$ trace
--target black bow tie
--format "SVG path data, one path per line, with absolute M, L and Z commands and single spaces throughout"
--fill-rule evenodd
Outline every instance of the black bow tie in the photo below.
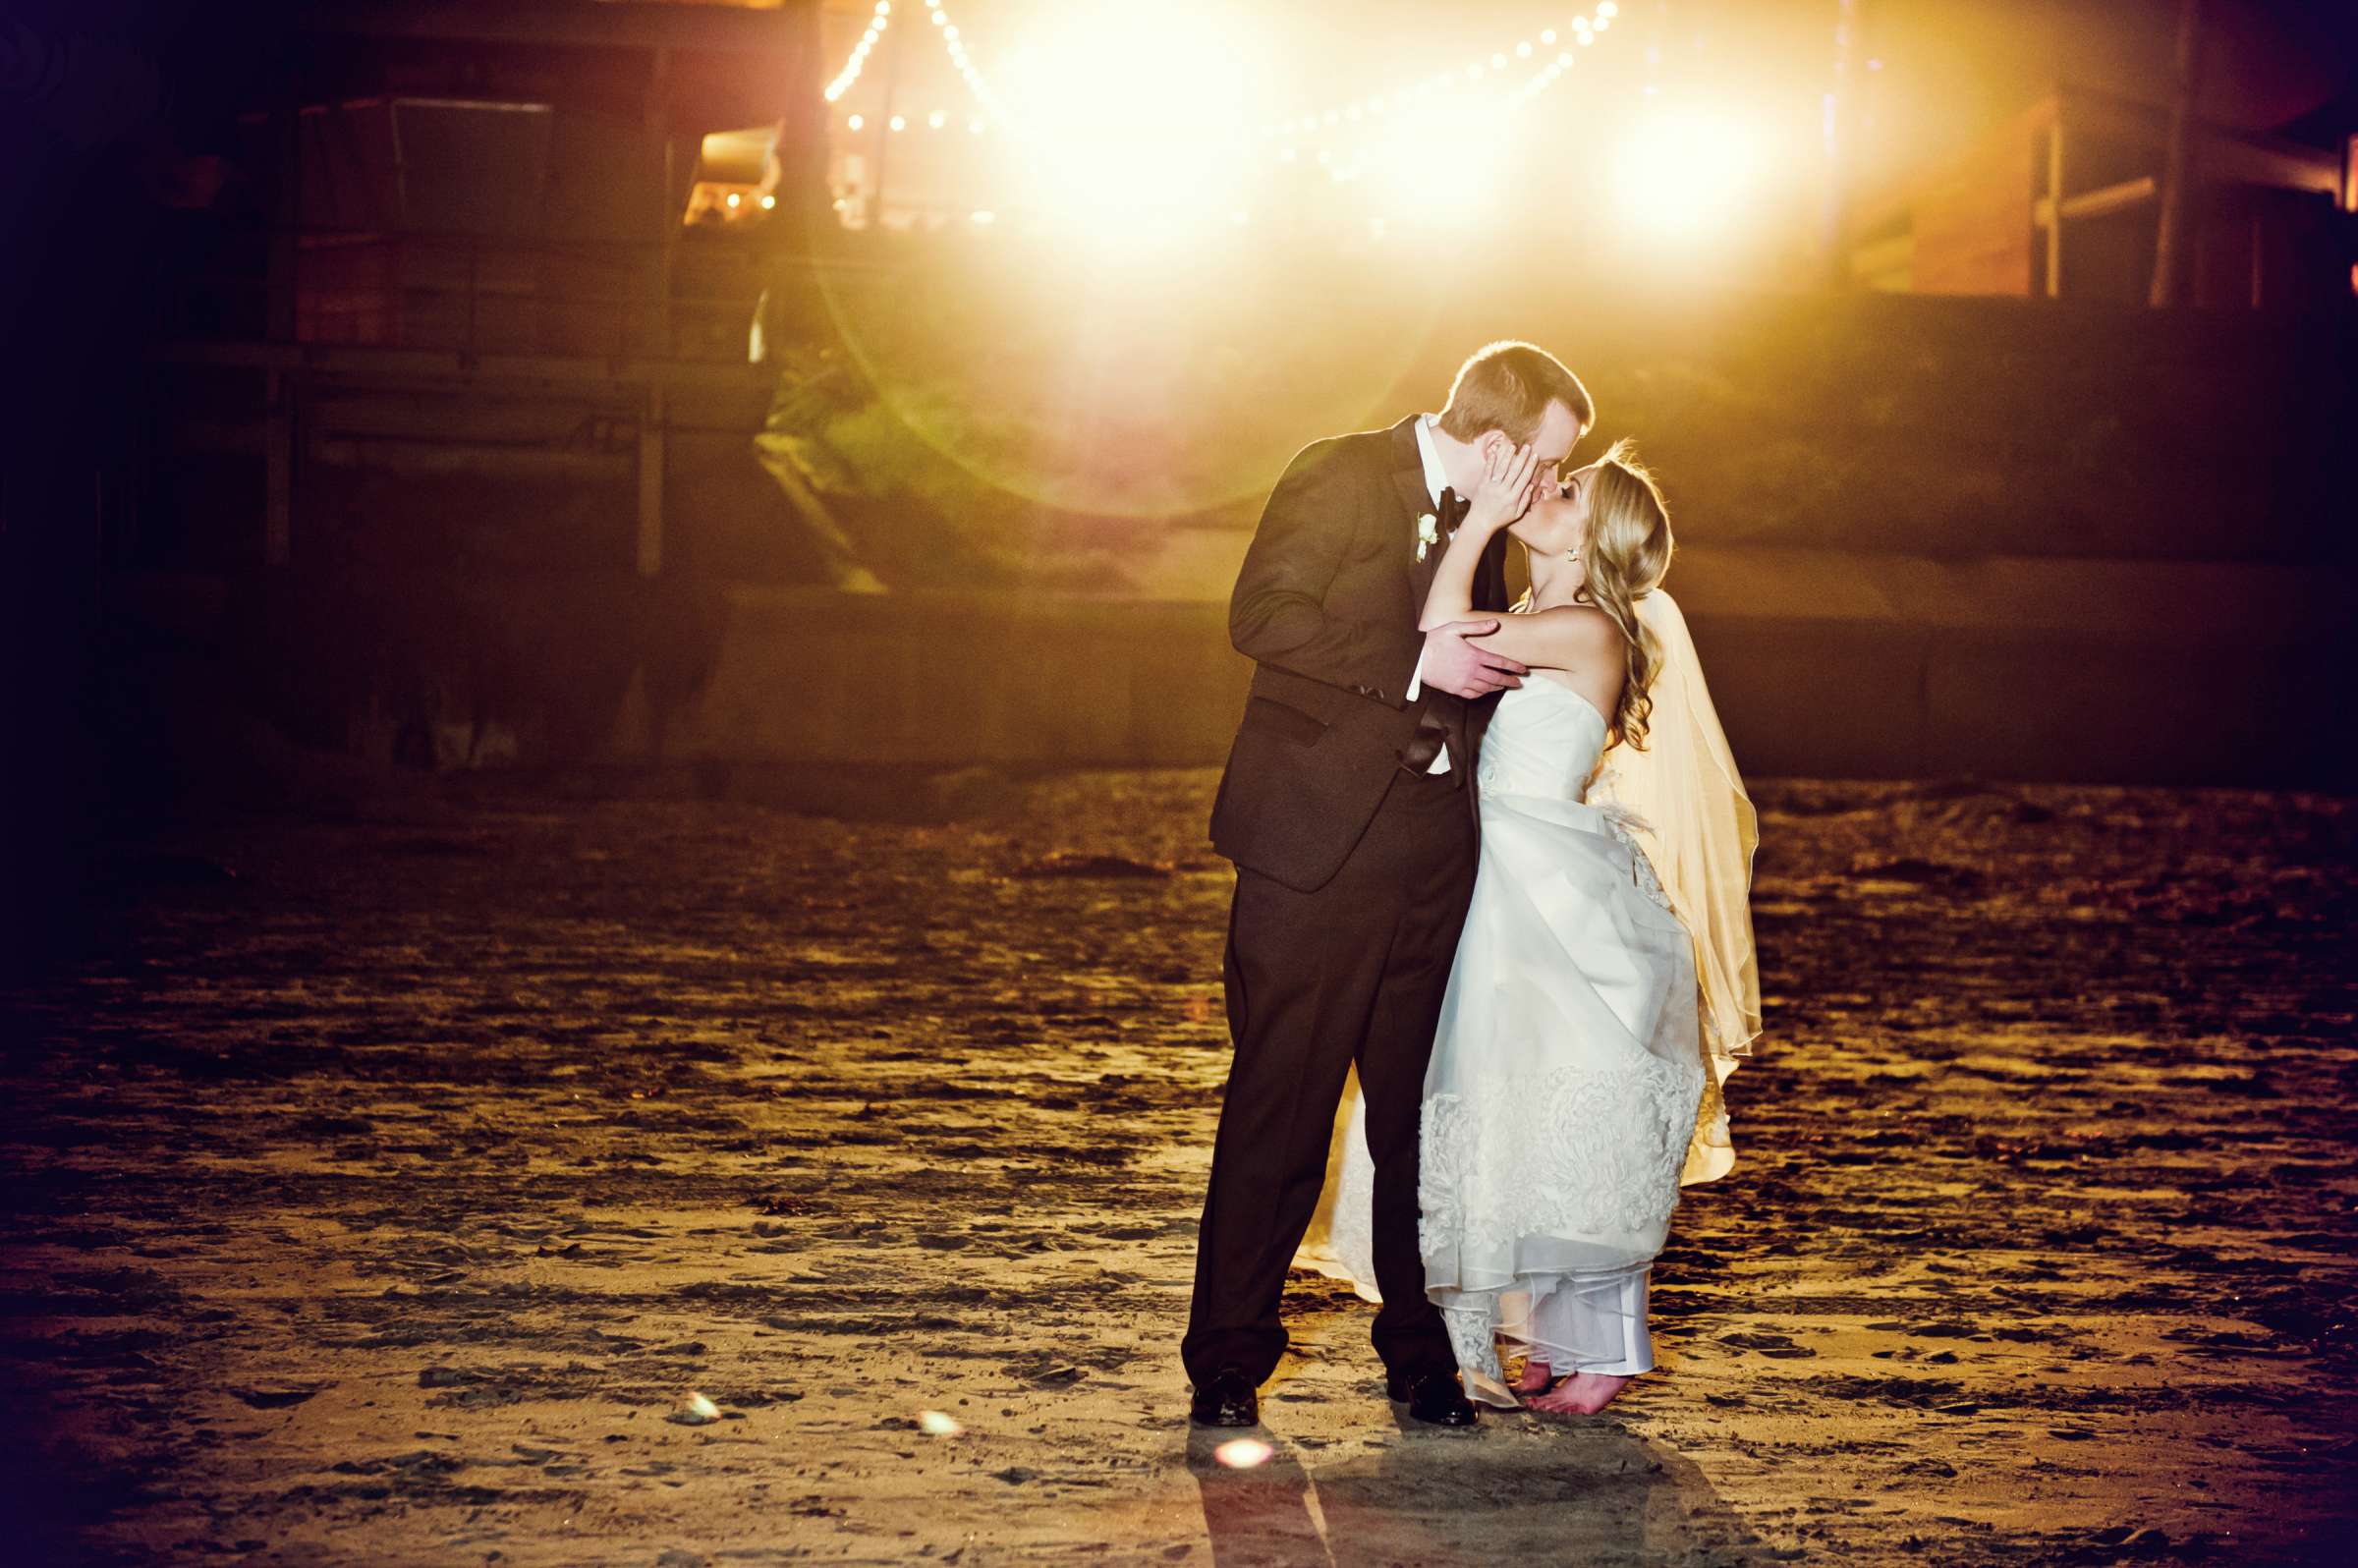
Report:
M 1452 532 L 1458 528 L 1470 511 L 1470 501 L 1460 497 L 1453 487 L 1444 487 L 1438 497 L 1438 526 L 1444 534 Z

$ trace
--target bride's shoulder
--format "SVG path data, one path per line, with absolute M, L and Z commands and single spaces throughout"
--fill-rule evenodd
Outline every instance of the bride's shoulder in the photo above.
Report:
M 1617 645 L 1621 637 L 1620 629 L 1605 612 L 1593 606 L 1573 604 L 1523 610 L 1518 613 L 1538 633 L 1567 647 L 1588 650 Z

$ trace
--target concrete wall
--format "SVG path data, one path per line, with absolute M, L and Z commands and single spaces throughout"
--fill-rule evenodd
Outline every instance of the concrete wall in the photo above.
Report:
M 1682 552 L 1672 582 L 1691 618 L 1740 765 L 1753 774 L 2353 785 L 2351 747 L 2336 714 L 2348 709 L 2354 665 L 2346 577 L 2268 567 L 1987 559 L 1967 564 L 1804 550 L 1724 548 Z M 1212 764 L 1225 756 L 1251 667 L 1227 645 L 1224 605 L 927 594 L 862 596 L 804 589 L 731 588 L 720 656 L 709 684 L 670 728 L 670 756 L 728 761 L 1099 765 Z
M 1241 707 L 1250 667 L 1228 647 L 1222 604 L 1132 603 L 937 592 L 860 596 L 815 589 L 734 587 L 717 668 L 695 706 L 672 720 L 669 755 L 708 759 L 962 764 L 1187 765 L 1219 760 Z

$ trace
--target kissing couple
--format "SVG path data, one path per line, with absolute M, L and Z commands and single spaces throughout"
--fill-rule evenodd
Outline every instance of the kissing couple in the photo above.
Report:
M 1734 1160 L 1719 1088 L 1761 1031 L 1748 894 L 1757 827 L 1678 607 L 1661 588 L 1673 545 L 1661 492 L 1623 441 L 1585 467 L 1568 466 L 1597 414 L 1581 380 L 1539 347 L 1501 341 L 1464 362 L 1440 413 L 1313 443 L 1292 460 L 1265 506 L 1230 600 L 1231 641 L 1257 667 L 1210 818 L 1212 843 L 1237 870 L 1223 969 L 1232 1052 L 1201 1224 L 1190 1321 L 1181 1349 L 1199 1426 L 1254 1426 L 1260 1390 L 1288 1347 L 1279 1303 L 1293 1261 L 1341 1277 L 1379 1307 L 1371 1332 L 1391 1399 L 1422 1424 L 1470 1427 L 1481 1403 L 1566 1415 L 1598 1412 L 1652 1362 L 1648 1280 L 1684 1186 L 1722 1175 Z M 1507 602 L 1508 540 L 1520 545 L 1528 592 Z M 1500 1347 L 1523 1358 L 1510 1384 Z

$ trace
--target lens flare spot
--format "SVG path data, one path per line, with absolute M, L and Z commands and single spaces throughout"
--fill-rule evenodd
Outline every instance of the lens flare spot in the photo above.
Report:
M 1263 1464 L 1273 1456 L 1274 1449 L 1267 1442 L 1252 1438 L 1239 1438 L 1220 1444 L 1214 1451 L 1214 1457 L 1221 1465 L 1236 1469 L 1251 1469 Z
M 930 1434 L 938 1436 L 957 1436 L 964 1430 L 961 1424 L 952 1417 L 942 1412 L 927 1410 L 919 1413 L 917 1420 L 920 1428 Z
M 1762 168 L 1763 129 L 1722 111 L 1691 105 L 1664 104 L 1630 123 L 1619 150 L 1617 175 L 1623 210 L 1633 223 L 1656 236 L 1692 237 L 1708 231 L 1733 229 L 1757 198 Z

